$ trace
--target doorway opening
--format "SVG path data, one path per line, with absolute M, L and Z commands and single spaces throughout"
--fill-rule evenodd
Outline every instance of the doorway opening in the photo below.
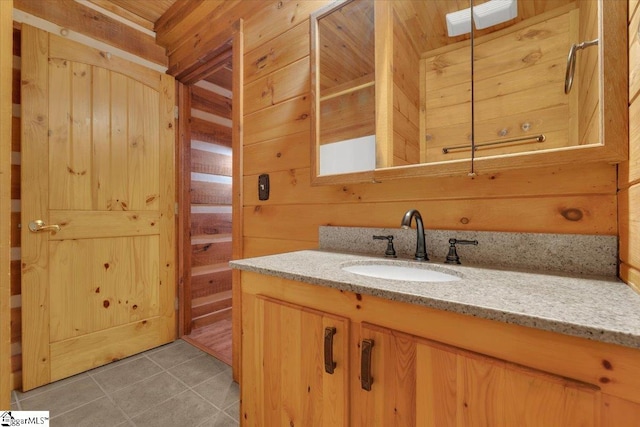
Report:
M 234 154 L 239 143 L 234 135 L 234 77 L 233 43 L 229 41 L 215 51 L 203 68 L 189 77 L 179 89 L 180 175 L 180 204 L 179 226 L 182 236 L 180 240 L 181 286 L 180 299 L 181 313 L 179 327 L 181 338 L 232 366 L 232 273 L 228 263 L 232 258 L 234 246 L 232 226 L 234 218 L 233 181 L 236 172 Z

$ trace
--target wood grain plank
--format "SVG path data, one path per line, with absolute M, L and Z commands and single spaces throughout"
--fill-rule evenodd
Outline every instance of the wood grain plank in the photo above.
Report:
M 191 235 L 211 235 L 231 233 L 232 222 L 231 217 L 231 213 L 221 213 L 217 214 L 213 213 L 208 214 L 192 213 L 191 216 Z
M 367 225 L 375 227 L 396 227 L 403 212 L 413 208 L 430 214 L 424 219 L 426 228 L 437 229 L 492 231 L 510 231 L 517 229 L 522 232 L 539 233 L 566 233 L 616 235 L 616 223 L 617 207 L 615 195 L 596 195 L 592 196 L 572 196 L 502 199 L 451 200 L 336 204 L 328 211 L 325 204 L 248 206 L 244 208 L 245 221 L 244 225 L 246 237 L 279 238 L 286 235 L 296 235 L 296 240 L 317 242 L 317 226 L 339 224 L 343 226 L 362 227 L 362 218 L 367 218 Z M 389 213 L 396 212 L 396 216 Z
M 244 56 L 244 83 L 247 84 L 259 78 L 270 74 L 276 71 L 309 55 L 310 50 L 309 33 L 309 20 L 301 23 L 270 41 L 253 50 L 247 50 Z
M 280 69 L 253 81 L 245 86 L 244 91 L 245 96 L 244 113 L 250 114 L 259 110 L 285 101 L 294 97 L 308 93 L 310 84 L 309 67 L 309 57 L 303 57 L 303 58 Z
M 192 254 L 191 258 L 193 267 L 205 266 L 219 264 L 231 260 L 231 254 L 232 244 L 230 240 L 229 241 L 225 241 L 213 243 L 192 245 L 191 250 Z
M 117 327 L 92 335 L 86 335 L 55 343 L 51 347 L 52 357 L 59 362 L 52 365 L 52 381 L 58 380 L 123 358 L 129 355 L 139 353 L 157 347 L 159 338 L 166 343 L 171 342 L 173 338 L 164 338 L 173 334 L 168 330 L 159 332 L 157 323 L 161 321 L 157 317 Z M 104 342 L 108 342 L 108 351 L 104 351 L 103 346 Z
M 231 156 L 195 149 L 191 149 L 191 171 L 193 172 L 224 176 L 232 176 L 232 160 Z
M 55 210 L 50 213 L 50 224 L 57 224 L 61 227 L 60 231 L 49 236 L 51 240 L 79 239 L 90 237 L 106 237 L 110 235 L 123 236 L 146 235 L 155 235 L 159 234 L 160 213 L 156 211 L 87 211 L 79 213 L 62 210 Z M 102 225 L 96 230 L 96 224 Z
M 229 290 L 231 289 L 232 279 L 232 273 L 230 268 L 226 262 L 213 265 L 196 266 L 192 269 L 191 286 L 191 298 L 197 298 Z
M 310 108 L 308 96 L 304 95 L 290 100 L 245 116 L 245 130 L 244 146 L 249 145 L 275 138 L 302 132 L 310 127 Z
M 472 180 L 467 177 L 427 178 L 415 178 L 403 180 L 405 184 L 400 193 L 396 181 L 386 181 L 375 185 L 365 184 L 350 184 L 327 186 L 311 186 L 308 180 L 309 168 L 277 170 L 270 173 L 270 183 L 273 188 L 280 188 L 285 190 L 272 193 L 269 201 L 259 201 L 255 189 L 256 175 L 246 175 L 244 193 L 247 207 L 265 204 L 297 204 L 322 203 L 331 199 L 333 205 L 364 202 L 371 203 L 410 201 L 467 200 L 472 204 L 474 199 L 496 199 L 524 197 L 529 198 L 570 195 L 603 195 L 616 196 L 616 166 L 603 163 L 592 165 L 589 174 L 578 180 L 571 178 L 583 172 L 583 165 L 571 165 L 536 169 L 535 177 L 529 169 L 507 171 L 479 176 Z
M 264 9 L 247 17 L 244 30 L 245 36 L 245 50 L 249 52 L 266 43 L 286 32 L 290 29 L 304 23 L 311 13 L 329 4 L 330 0 L 313 0 L 301 2 L 289 0 L 277 2 L 266 2 Z M 306 27 L 308 32 L 308 21 Z
M 281 238 L 276 239 L 266 238 L 260 238 L 246 237 L 243 239 L 244 251 L 245 257 L 253 257 L 269 255 L 286 252 L 317 248 L 317 242 L 311 242 Z
M 110 0 L 88 0 L 93 4 L 113 13 L 146 29 L 150 30 L 154 30 L 154 24 L 155 18 L 153 21 L 146 19 L 141 16 L 126 9 L 120 6 L 116 3 Z
M 306 129 L 301 132 L 276 138 L 263 142 L 245 146 L 243 151 L 244 163 L 243 175 L 247 176 L 259 174 L 265 172 L 272 172 L 290 170 L 295 174 L 295 169 L 308 167 L 310 163 L 310 152 L 309 148 L 310 134 L 310 129 Z
M 22 113 L 22 141 L 29 141 L 22 146 L 22 162 L 34 166 L 21 177 L 25 185 L 40 188 L 40 192 L 25 192 L 21 200 L 22 213 L 28 218 L 38 218 L 48 207 L 48 177 L 40 172 L 48 169 L 48 160 L 38 154 L 48 150 L 48 127 L 49 113 L 46 100 L 49 96 L 48 69 L 48 37 L 46 33 L 24 24 L 22 30 L 22 94 L 23 98 Z M 46 240 L 28 232 L 28 228 L 23 227 L 21 239 L 22 245 L 21 256 L 23 265 L 22 280 L 22 287 L 34 289 L 31 293 L 22 295 L 22 304 L 24 316 L 22 320 L 23 330 L 44 331 L 43 336 L 24 336 L 22 342 L 22 348 L 27 350 L 23 355 L 23 372 L 29 372 L 30 376 L 24 375 L 22 387 L 25 391 L 51 381 L 51 372 L 49 364 L 49 306 L 42 303 L 49 300 L 48 287 L 38 285 L 46 282 L 46 273 L 48 248 Z M 31 103 L 24 102 L 27 99 L 34 99 Z
M 191 181 L 191 203 L 194 204 L 221 205 L 230 205 L 232 198 L 232 189 L 230 184 L 226 184 L 198 181 Z
M 231 147 L 232 143 L 232 131 L 229 127 L 225 126 L 195 117 L 190 117 L 191 131 L 191 135 L 192 139 L 201 141 L 214 143 L 228 147 Z
M 66 28 L 89 36 L 95 39 L 129 52 L 155 63 L 166 66 L 168 62 L 164 49 L 156 44 L 152 37 L 135 30 L 120 22 L 72 0 L 56 0 L 56 6 L 52 7 L 46 2 L 35 0 L 13 0 L 16 8 Z
M 619 246 L 619 257 L 621 261 L 636 269 L 640 269 L 640 185 L 635 185 L 627 189 L 620 191 L 618 197 L 618 206 Z
M 231 112 L 232 104 L 231 99 L 225 96 L 195 85 L 190 85 L 192 108 L 210 113 L 224 118 L 231 119 Z

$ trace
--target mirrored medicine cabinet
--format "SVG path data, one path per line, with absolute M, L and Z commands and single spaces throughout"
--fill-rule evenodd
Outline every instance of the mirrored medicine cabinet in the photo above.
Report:
M 311 15 L 312 184 L 382 181 L 401 177 L 462 175 L 525 167 L 595 161 L 619 162 L 627 158 L 627 67 L 626 2 L 595 0 L 400 0 L 391 1 L 347 0 L 335 2 Z

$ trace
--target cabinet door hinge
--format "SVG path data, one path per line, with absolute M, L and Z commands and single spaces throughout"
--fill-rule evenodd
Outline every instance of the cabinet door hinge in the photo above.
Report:
M 174 118 L 177 119 L 179 118 L 179 108 L 178 106 L 174 106 Z
M 177 201 L 175 204 L 175 214 L 176 216 L 179 215 L 179 205 Z

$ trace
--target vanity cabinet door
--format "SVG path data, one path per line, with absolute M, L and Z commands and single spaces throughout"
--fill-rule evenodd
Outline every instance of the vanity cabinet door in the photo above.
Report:
M 358 351 L 351 364 L 359 371 L 358 384 L 354 384 L 352 400 L 352 425 L 360 427 L 419 426 L 479 426 L 494 427 L 523 426 L 558 427 L 598 425 L 599 390 L 595 387 L 537 371 L 370 324 L 363 324 L 353 341 Z
M 348 372 L 347 355 L 349 331 L 349 321 L 343 318 L 272 299 L 244 294 L 243 301 L 242 338 L 243 342 L 242 363 L 242 401 L 241 418 L 243 426 L 348 426 Z

